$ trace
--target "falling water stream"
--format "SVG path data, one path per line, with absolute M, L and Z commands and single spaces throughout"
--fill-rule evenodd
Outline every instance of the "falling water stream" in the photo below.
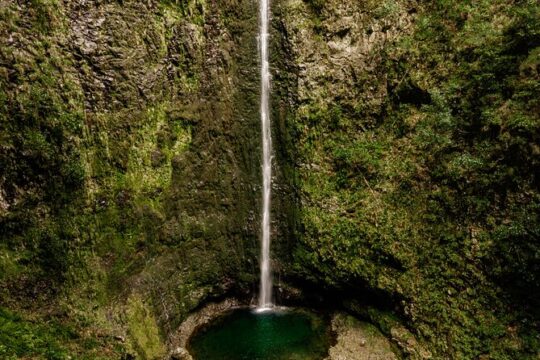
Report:
M 272 277 L 270 259 L 271 222 L 270 213 L 272 170 L 272 146 L 269 101 L 271 80 L 269 68 L 268 37 L 270 0 L 260 0 L 260 22 L 259 47 L 261 66 L 261 92 L 260 107 L 263 153 L 263 193 L 261 231 L 260 288 L 257 309 L 235 309 L 201 328 L 190 338 L 189 350 L 195 360 L 223 360 L 227 359 L 244 360 L 317 360 L 326 358 L 332 337 L 328 320 L 324 317 L 307 310 L 275 307 L 272 300 Z
M 263 156 L 263 168 L 262 166 L 263 179 L 262 232 L 261 241 L 260 280 L 260 289 L 258 305 L 258 309 L 262 311 L 273 308 L 272 297 L 272 277 L 270 265 L 270 211 L 271 191 L 272 169 L 272 145 L 269 102 L 270 86 L 271 77 L 269 69 L 268 46 L 269 31 L 268 33 L 269 22 L 270 0 L 260 0 L 260 17 L 259 46 L 261 66 L 261 90 L 260 109 L 262 132 Z

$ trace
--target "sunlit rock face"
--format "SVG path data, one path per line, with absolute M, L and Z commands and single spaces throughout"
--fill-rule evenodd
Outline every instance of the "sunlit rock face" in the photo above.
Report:
M 387 94 L 385 75 L 378 72 L 378 67 L 386 60 L 382 51 L 387 45 L 412 32 L 417 5 L 413 2 L 395 2 L 387 9 L 381 4 L 373 2 L 326 2 L 320 5 L 314 5 L 309 2 L 295 1 L 282 1 L 278 10 L 282 18 L 287 36 L 287 40 L 291 42 L 293 57 L 298 70 L 298 100 L 301 105 L 299 111 L 307 110 L 310 103 L 330 106 L 338 100 L 337 105 L 354 107 L 362 100 L 368 101 L 376 112 Z

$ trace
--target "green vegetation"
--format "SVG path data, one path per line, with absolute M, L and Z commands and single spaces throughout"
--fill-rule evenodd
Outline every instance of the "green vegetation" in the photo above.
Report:
M 73 339 L 77 335 L 70 330 L 54 324 L 46 326 L 36 324 L 26 321 L 4 309 L 0 309 L 0 356 L 5 359 L 14 359 L 39 355 L 49 359 L 59 360 L 68 358 L 65 348 L 59 344 Z
M 165 354 L 165 348 L 159 335 L 159 329 L 155 320 L 149 310 L 139 298 L 133 298 L 129 301 L 127 314 L 129 331 L 134 340 L 135 345 L 138 349 L 138 353 L 142 356 L 143 359 L 155 359 L 162 358 Z
M 100 359 L 121 358 L 125 352 L 120 343 L 109 346 L 113 339 L 97 332 L 81 334 L 73 324 L 65 324 L 52 317 L 45 320 L 41 319 L 25 319 L 5 309 L 0 308 L 0 357 L 7 360 L 16 359 L 27 359 L 32 358 L 54 360 L 65 360 L 74 358 L 83 360 Z
M 298 230 L 302 241 L 295 252 L 296 270 L 300 276 L 345 291 L 366 288 L 380 290 L 399 307 L 410 328 L 428 344 L 434 355 L 455 358 L 475 358 L 481 355 L 496 359 L 535 358 L 540 347 L 539 333 L 540 249 L 538 242 L 540 223 L 540 208 L 538 145 L 540 138 L 539 91 L 540 9 L 537 3 L 524 1 L 512 3 L 495 1 L 461 2 L 438 1 L 422 7 L 413 33 L 385 44 L 378 55 L 382 60 L 374 71 L 381 81 L 385 81 L 388 94 L 381 106 L 375 109 L 361 98 L 353 106 L 335 101 L 333 106 L 313 102 L 304 108 L 290 125 L 297 135 L 299 166 L 302 227 Z M 390 9 L 389 1 L 376 11 L 383 18 L 379 10 Z M 360 91 L 368 92 L 369 82 L 364 89 L 359 81 Z
M 220 107 L 202 108 L 210 86 L 202 87 L 201 78 L 212 84 L 237 75 L 227 73 L 221 61 L 209 67 L 203 63 L 204 51 L 209 51 L 204 34 L 206 4 L 200 1 L 180 2 L 166 1 L 149 4 L 133 2 L 92 5 L 63 3 L 55 1 L 33 1 L 22 4 L 8 3 L 0 9 L 0 226 L 0 304 L 16 314 L 6 323 L 14 333 L 28 335 L 2 338 L 2 355 L 53 358 L 67 357 L 110 358 L 135 355 L 152 360 L 164 354 L 165 335 L 208 296 L 219 296 L 234 284 L 233 277 L 252 280 L 237 269 L 254 257 L 231 256 L 231 252 L 244 252 L 244 236 L 238 233 L 250 210 L 237 195 L 247 189 L 233 189 L 232 177 L 239 181 L 244 175 L 241 169 L 254 154 L 245 143 L 235 145 L 243 152 L 239 161 L 233 145 L 206 142 L 218 134 L 215 117 L 223 121 L 221 129 L 233 128 L 235 106 L 252 97 L 244 96 L 234 104 L 228 97 Z M 229 194 L 222 206 L 236 215 L 230 222 L 222 222 L 223 211 L 216 202 L 217 193 Z M 75 340 L 56 338 L 56 325 L 72 328 Z M 226 21 L 240 28 L 250 23 L 235 14 Z M 219 50 L 235 44 L 225 42 L 210 44 Z M 242 129 L 235 125 L 236 134 L 258 128 L 247 125 Z M 242 216 L 235 208 L 237 203 L 244 211 Z M 209 163 L 221 157 L 213 169 Z M 144 304 L 129 300 L 145 298 Z
M 428 348 L 434 358 L 528 359 L 539 356 L 540 231 L 540 123 L 539 114 L 540 10 L 537 1 L 436 1 L 425 3 L 394 1 L 343 2 L 312 0 L 275 3 L 273 47 L 276 166 L 274 209 L 276 267 L 284 279 L 298 279 L 339 293 L 351 311 L 372 321 L 398 342 L 415 343 L 422 350 L 409 351 L 410 358 L 424 357 Z M 165 340 L 188 313 L 208 299 L 230 293 L 249 294 L 257 284 L 259 182 L 258 62 L 256 56 L 257 2 L 157 1 L 69 2 L 35 0 L 2 4 L 0 13 L 0 358 L 116 358 L 135 356 L 151 359 L 165 353 Z M 366 294 L 385 301 L 382 309 L 359 304 Z
M 13 274 L 17 263 L 36 264 L 55 278 L 61 278 L 69 265 L 67 255 L 69 245 L 61 240 L 71 231 L 70 227 L 61 225 L 65 212 L 65 205 L 76 200 L 82 192 L 85 174 L 80 162 L 80 150 L 76 144 L 82 135 L 83 115 L 81 95 L 74 78 L 69 74 L 65 74 L 65 68 L 71 66 L 72 59 L 60 56 L 60 44 L 51 42 L 51 37 L 58 37 L 61 44 L 63 38 L 62 27 L 57 18 L 58 13 L 52 4 L 37 2 L 35 8 L 26 15 L 42 29 L 47 24 L 55 24 L 56 30 L 34 32 L 23 28 L 22 38 L 6 37 L 1 54 L 2 64 L 14 64 L 10 67 L 2 67 L 0 86 L 3 90 L 0 96 L 0 117 L 1 147 L 0 166 L 2 170 L 2 200 L 12 204 L 9 213 L 0 220 L 2 228 L 1 239 L 5 258 L 17 259 L 5 273 Z M 10 7 L 3 7 L 0 17 L 10 33 L 19 29 L 20 15 Z M 25 42 L 26 52 L 18 51 L 16 41 Z

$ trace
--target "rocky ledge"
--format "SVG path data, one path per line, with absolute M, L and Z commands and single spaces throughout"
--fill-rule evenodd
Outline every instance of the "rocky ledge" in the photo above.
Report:
M 238 299 L 230 298 L 218 303 L 211 303 L 207 305 L 199 311 L 195 312 L 188 316 L 171 338 L 169 344 L 169 349 L 171 349 L 168 358 L 172 360 L 192 360 L 192 357 L 187 349 L 188 342 L 192 334 L 199 328 L 209 323 L 229 310 L 242 306 L 242 304 Z
M 360 321 L 353 317 L 342 313 L 336 313 L 332 319 L 332 330 L 337 334 L 337 342 L 329 351 L 329 356 L 324 360 L 397 360 L 398 358 L 394 352 L 390 342 L 374 325 Z

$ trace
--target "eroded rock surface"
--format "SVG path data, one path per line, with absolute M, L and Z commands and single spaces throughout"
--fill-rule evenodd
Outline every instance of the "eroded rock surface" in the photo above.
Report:
M 338 313 L 332 317 L 332 328 L 337 336 L 337 343 L 329 351 L 329 355 L 325 360 L 397 360 L 398 358 L 393 351 L 391 343 L 374 325 L 360 321 L 349 315 L 342 313 Z

